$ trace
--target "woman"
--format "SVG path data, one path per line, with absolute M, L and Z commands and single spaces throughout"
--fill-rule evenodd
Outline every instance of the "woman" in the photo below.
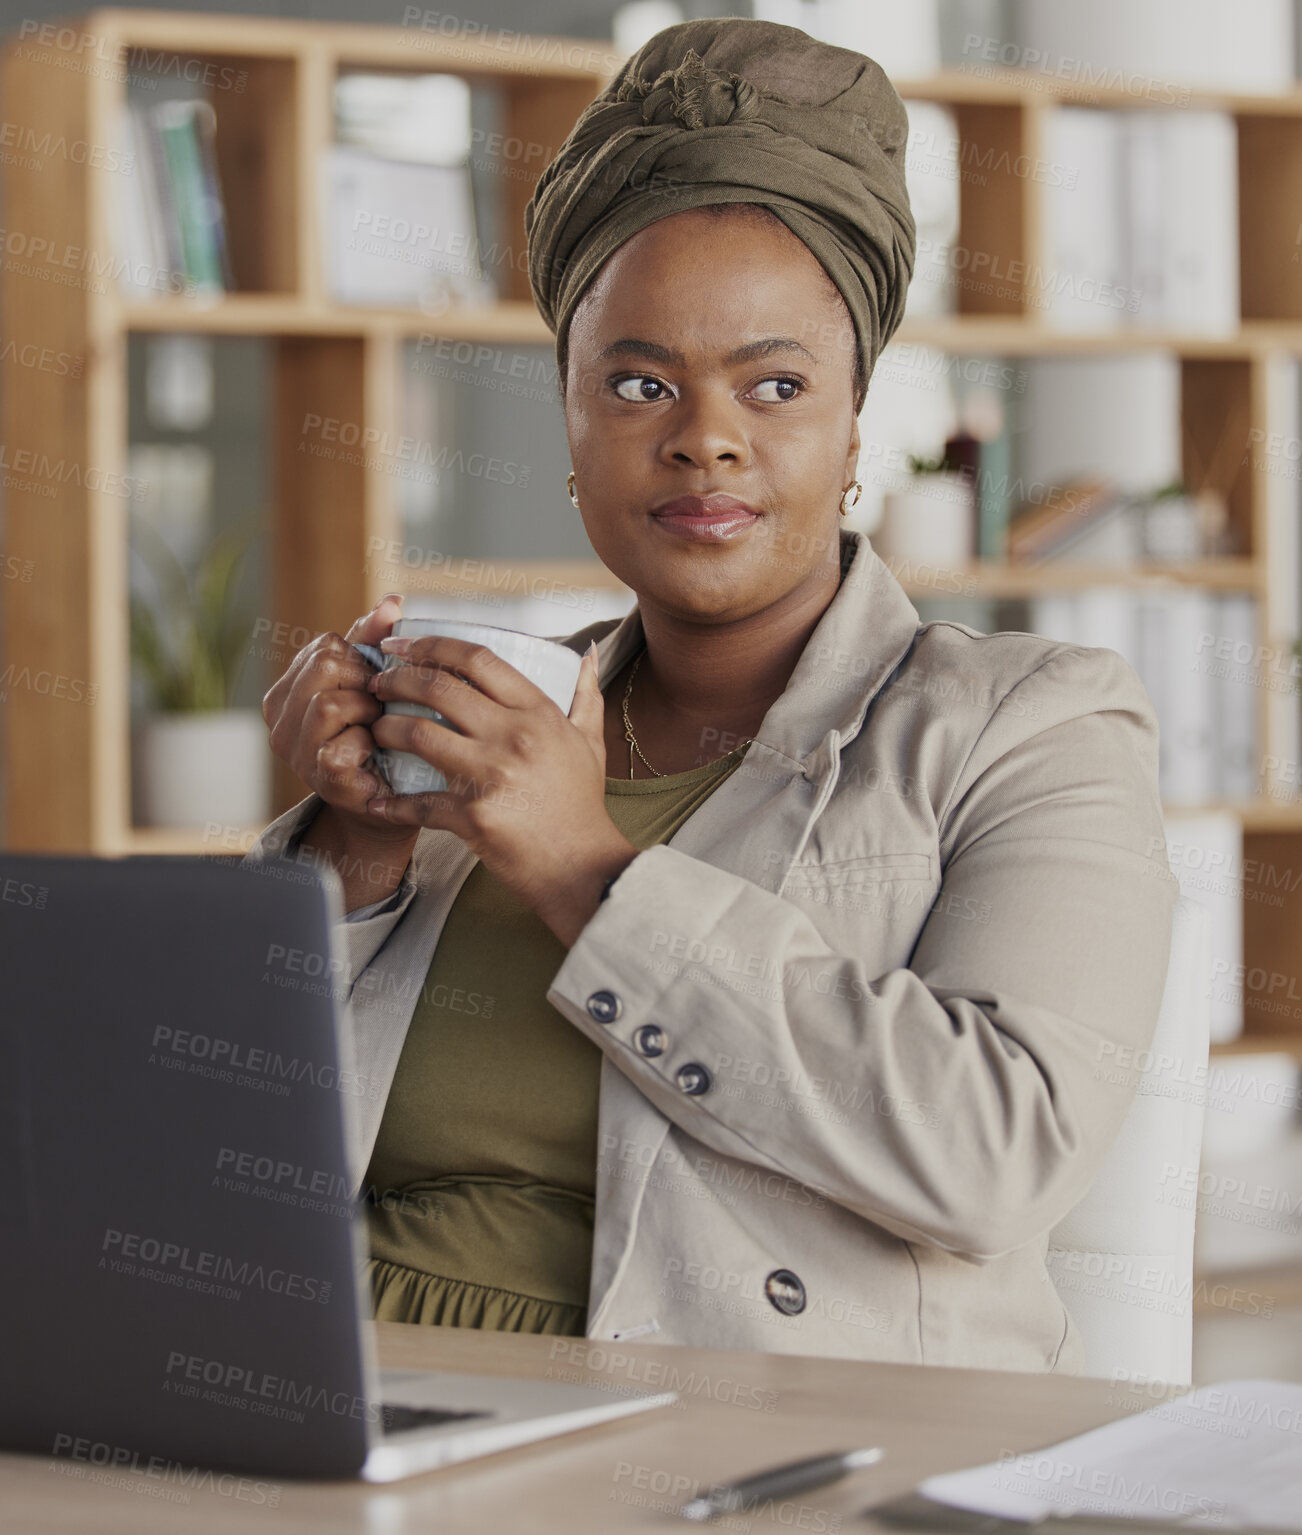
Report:
M 336 633 L 309 644 L 264 701 L 273 747 L 315 792 L 271 827 L 250 856 L 328 859 L 344 880 L 355 1049 L 363 1083 L 356 1164 L 371 1201 L 371 1276 L 377 1315 L 392 1319 L 955 1365 L 1077 1371 L 1080 1342 L 1044 1268 L 1048 1231 L 1087 1188 L 1132 1096 L 1096 1069 L 1105 1050 L 1148 1043 L 1162 996 L 1176 887 L 1164 860 L 1154 714 L 1136 675 L 1115 651 L 926 622 L 864 538 L 839 524 L 857 497 L 858 415 L 875 359 L 899 321 L 915 248 L 901 165 L 907 122 L 900 99 L 872 61 L 776 24 L 717 18 L 666 28 L 632 57 L 543 174 L 526 216 L 534 294 L 556 335 L 576 503 L 596 553 L 638 596 L 632 613 L 565 638 L 586 657 L 569 718 L 517 672 L 459 640 L 387 640 L 399 604 L 386 597 L 347 636 L 395 649 L 412 664 L 376 675 Z M 375 745 L 418 752 L 455 781 L 448 793 L 392 799 L 366 765 Z M 380 712 L 392 698 L 433 703 L 460 731 Z

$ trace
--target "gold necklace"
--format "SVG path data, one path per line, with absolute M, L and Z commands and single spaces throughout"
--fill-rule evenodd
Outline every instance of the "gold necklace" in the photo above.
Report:
M 636 741 L 630 720 L 628 707 L 634 680 L 642 658 L 646 651 L 645 645 L 644 650 L 640 652 L 631 669 L 624 692 L 622 703 L 623 720 L 625 728 L 625 737 L 630 746 L 629 780 L 633 780 L 633 752 L 635 751 L 652 774 L 657 777 L 670 776 L 659 772 L 652 767 Z M 721 761 L 725 757 L 743 749 L 753 742 L 754 738 L 747 738 L 715 761 Z

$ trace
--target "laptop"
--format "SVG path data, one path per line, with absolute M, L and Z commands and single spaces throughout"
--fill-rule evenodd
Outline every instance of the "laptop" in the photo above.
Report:
M 333 931 L 343 906 L 335 875 L 282 862 L 255 866 L 184 857 L 87 858 L 0 854 L 0 1251 L 0 1446 L 120 1465 L 163 1462 L 253 1474 L 388 1481 L 672 1403 L 676 1393 L 630 1394 L 551 1381 L 378 1369 L 372 1354 L 365 1222 L 346 1158 L 354 1100 L 376 1089 L 350 1067 L 342 966 Z

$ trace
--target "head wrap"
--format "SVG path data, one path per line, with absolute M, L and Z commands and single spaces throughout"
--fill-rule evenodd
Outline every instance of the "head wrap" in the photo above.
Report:
M 867 378 L 901 318 L 915 257 L 916 233 L 903 171 L 909 119 L 901 99 L 878 64 L 860 53 L 816 40 L 798 27 L 726 16 L 685 22 L 661 30 L 636 51 L 584 112 L 535 187 L 524 213 L 531 291 L 564 359 L 569 323 L 583 293 L 607 257 L 632 235 L 659 218 L 706 203 L 749 202 L 768 206 L 819 260 L 844 299 L 853 321 Z

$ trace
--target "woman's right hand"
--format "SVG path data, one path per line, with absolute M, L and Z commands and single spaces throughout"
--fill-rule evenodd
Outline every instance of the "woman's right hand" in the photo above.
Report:
M 383 704 L 366 688 L 374 669 L 353 647 L 353 641 L 375 645 L 388 636 L 401 613 L 401 596 L 388 594 L 350 628 L 345 638 L 334 632 L 319 635 L 297 654 L 285 673 L 263 697 L 262 712 L 269 729 L 271 750 L 311 789 L 336 812 L 342 822 L 368 842 L 383 840 L 384 829 L 366 809 L 368 800 L 389 790 L 367 763 L 377 749 L 369 727 L 383 712 Z

